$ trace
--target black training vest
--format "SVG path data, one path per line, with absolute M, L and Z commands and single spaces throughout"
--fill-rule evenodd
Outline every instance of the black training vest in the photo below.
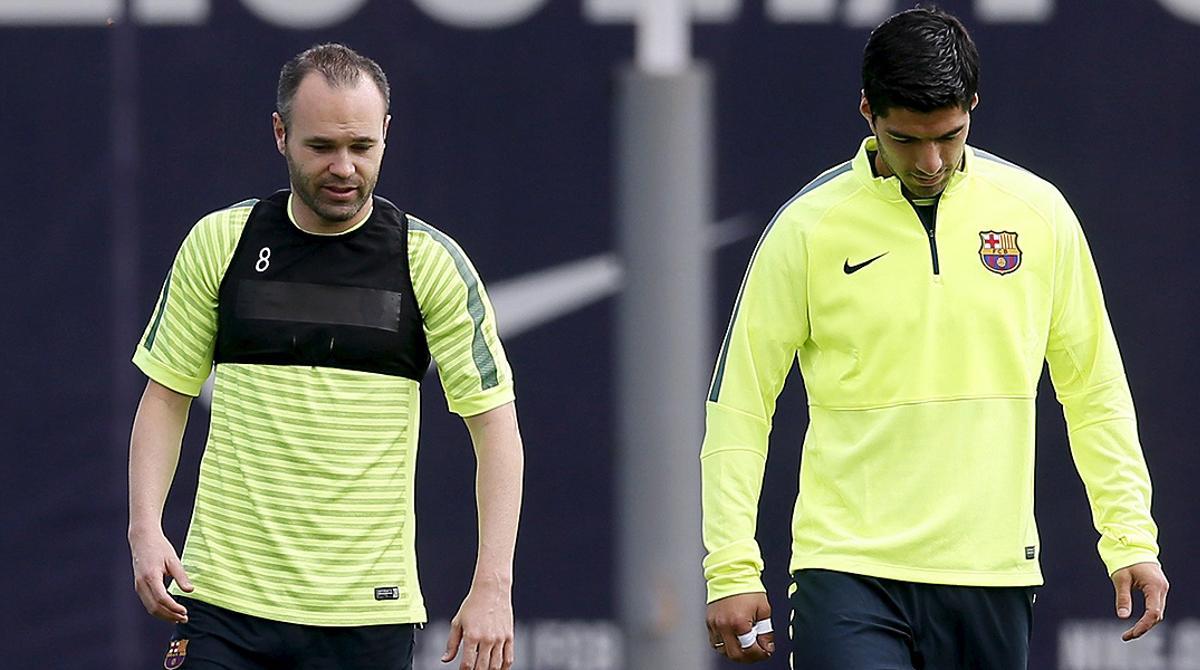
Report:
M 287 215 L 288 191 L 280 191 L 257 203 L 251 211 L 218 292 L 218 328 L 214 356 L 215 363 L 236 363 L 319 366 L 364 371 L 421 380 L 429 365 L 430 355 L 410 275 L 407 238 L 408 220 L 405 214 L 385 199 L 374 197 L 373 212 L 365 223 L 349 233 L 333 236 L 310 235 L 296 228 Z

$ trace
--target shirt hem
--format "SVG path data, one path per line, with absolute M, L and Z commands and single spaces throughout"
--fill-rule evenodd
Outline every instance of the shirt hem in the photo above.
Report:
M 194 379 L 178 373 L 168 368 L 153 358 L 150 353 L 139 345 L 132 359 L 133 363 L 150 379 L 176 392 L 193 397 L 198 397 L 208 376 L 198 382 Z
M 468 399 L 462 399 L 448 400 L 448 409 L 453 413 L 463 417 L 472 417 L 499 407 L 509 402 L 515 401 L 514 387 L 510 382 L 480 393 Z
M 375 625 L 408 624 L 422 624 L 427 622 L 427 615 L 423 606 L 411 607 L 404 610 L 390 611 L 376 615 L 348 614 L 311 614 L 295 611 L 261 606 L 214 596 L 210 593 L 197 592 L 189 593 L 183 592 L 173 583 L 169 590 L 172 594 L 199 601 L 235 612 L 273 621 L 300 625 L 321 626 L 340 626 L 351 627 Z
M 1040 586 L 1045 583 L 1039 567 L 1024 571 L 990 571 L 948 570 L 903 566 L 837 557 L 803 557 L 793 559 L 789 567 L 791 572 L 807 569 L 823 569 L 885 579 L 910 582 L 945 585 L 995 587 L 1030 586 Z

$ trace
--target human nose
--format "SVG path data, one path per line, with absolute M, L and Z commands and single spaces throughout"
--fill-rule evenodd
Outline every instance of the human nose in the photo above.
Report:
M 932 142 L 921 144 L 917 158 L 916 167 L 919 171 L 927 175 L 935 175 L 940 172 L 944 164 L 938 145 Z
M 335 155 L 329 167 L 329 171 L 335 176 L 342 179 L 347 179 L 353 175 L 356 170 L 348 151 L 338 151 Z

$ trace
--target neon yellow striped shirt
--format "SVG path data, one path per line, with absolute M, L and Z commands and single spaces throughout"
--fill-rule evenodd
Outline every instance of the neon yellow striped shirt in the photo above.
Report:
M 182 560 L 196 591 L 187 595 L 229 609 L 274 620 L 313 625 L 360 625 L 425 621 L 426 616 L 417 575 L 413 489 L 419 425 L 419 382 L 404 377 L 324 367 L 219 363 L 216 368 L 209 435 L 201 465 L 198 492 Z M 426 336 L 451 411 L 466 416 L 478 414 L 513 400 L 512 375 L 498 337 L 493 311 L 481 281 L 461 248 L 445 234 L 410 215 L 408 237 L 410 273 Z M 213 367 L 218 290 L 254 202 L 248 202 L 208 215 L 198 222 L 182 244 L 133 360 L 150 378 L 178 392 L 196 396 Z M 380 600 L 375 591 L 395 588 Z

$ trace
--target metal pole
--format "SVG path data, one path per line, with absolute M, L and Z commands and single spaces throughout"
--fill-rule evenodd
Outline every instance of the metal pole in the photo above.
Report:
M 702 670 L 711 666 L 714 656 L 707 646 L 700 523 L 699 449 L 703 431 L 703 401 L 710 368 L 710 256 L 709 224 L 713 221 L 712 189 L 711 76 L 705 68 L 692 65 L 674 74 L 653 74 L 630 68 L 620 73 L 618 111 L 618 195 L 621 255 L 626 269 L 618 326 L 619 457 L 618 476 L 619 547 L 618 570 L 620 620 L 625 633 L 625 669 L 685 668 Z

